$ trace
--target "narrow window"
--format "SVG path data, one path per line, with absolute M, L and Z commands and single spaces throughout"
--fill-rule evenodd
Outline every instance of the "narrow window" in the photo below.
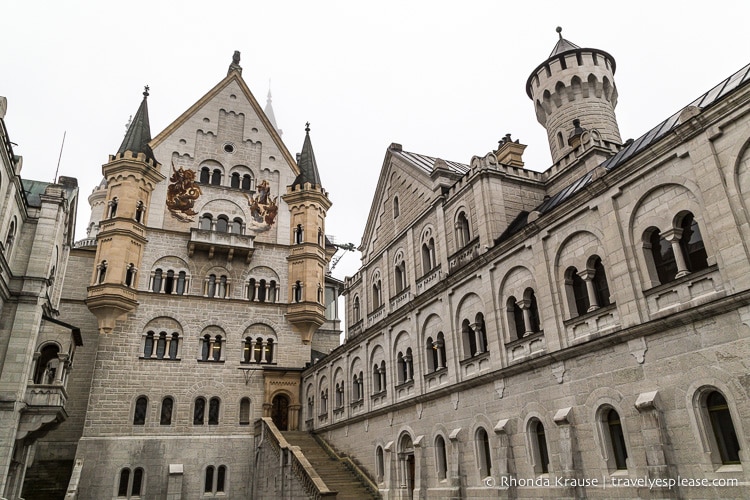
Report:
M 162 404 L 160 418 L 160 425 L 171 425 L 172 421 L 173 404 L 173 400 L 170 396 L 163 399 Z
M 185 294 L 186 282 L 186 275 L 185 271 L 180 271 L 178 274 L 176 289 L 176 294 L 181 295 Z
M 118 497 L 127 497 L 128 493 L 128 488 L 130 477 L 130 468 L 123 468 L 120 474 L 120 479 L 118 487 Z
M 447 456 L 446 451 L 445 442 L 442 436 L 438 436 L 435 440 L 436 466 L 438 479 L 442 480 L 446 479 L 447 473 Z
M 538 419 L 531 425 L 532 437 L 534 444 L 535 459 L 537 466 L 537 472 L 542 473 L 549 473 L 549 459 L 544 426 Z
M 218 467 L 217 473 L 216 492 L 224 492 L 225 488 L 226 466 L 222 465 Z
M 607 412 L 606 419 L 608 433 L 616 469 L 621 470 L 627 469 L 626 461 L 627 457 L 627 450 L 619 414 L 615 410 L 611 409 Z
M 131 496 L 139 496 L 141 495 L 143 476 L 143 469 L 139 467 L 134 470 L 133 477 L 133 482 L 131 492 Z
M 377 477 L 377 482 L 382 482 L 384 478 L 384 453 L 382 447 L 378 446 L 376 450 Z
M 259 282 L 258 291 L 258 301 L 261 302 L 265 302 L 266 298 L 266 280 L 262 278 Z
M 156 355 L 157 359 L 163 359 L 166 349 L 166 332 L 161 332 L 157 341 L 156 350 Z
M 243 175 L 242 180 L 241 189 L 247 191 L 251 189 L 251 181 L 252 179 L 250 175 L 247 174 Z
M 209 406 L 209 416 L 208 425 L 218 425 L 219 421 L 220 400 L 215 397 L 210 399 Z
M 39 360 L 38 358 L 34 378 L 34 384 L 53 384 L 55 379 L 56 373 L 59 366 L 59 358 L 58 360 L 59 349 L 57 345 L 51 345 L 47 345 L 41 350 Z
M 114 218 L 117 216 L 118 202 L 118 198 L 114 197 L 109 203 L 110 212 L 109 217 L 110 218 Z
M 470 241 L 470 232 L 469 223 L 466 214 L 462 210 L 457 217 L 455 227 L 456 231 L 457 247 L 462 248 L 467 245 Z
M 240 404 L 239 425 L 250 425 L 250 399 L 246 397 L 241 399 Z
M 397 196 L 393 198 L 393 217 L 396 218 L 400 215 L 400 213 L 399 200 Z
M 199 182 L 204 184 L 208 184 L 210 179 L 210 170 L 208 167 L 204 167 L 201 169 L 200 176 L 200 180 Z
M 594 273 L 593 282 L 596 299 L 599 306 L 604 307 L 610 305 L 610 293 L 605 270 L 601 258 L 597 257 L 594 262 Z
M 294 289 L 294 301 L 297 302 L 301 302 L 302 300 L 302 286 L 300 281 L 296 281 L 296 283 Z
M 135 267 L 133 263 L 130 263 L 127 269 L 126 274 L 125 285 L 128 287 L 132 287 L 134 284 L 135 273 L 136 273 Z
M 195 425 L 204 425 L 205 407 L 206 402 L 204 397 L 200 397 L 195 400 L 193 423 Z
M 133 421 L 133 425 L 145 425 L 145 421 L 146 417 L 148 401 L 145 396 L 140 396 L 136 401 Z
M 481 478 L 491 476 L 492 472 L 492 467 L 491 454 L 488 435 L 484 428 L 478 428 L 476 435 L 477 455 L 480 474 Z
M 160 292 L 162 289 L 163 273 L 162 269 L 155 269 L 152 285 L 152 291 L 156 293 Z
M 659 230 L 652 230 L 649 241 L 651 249 L 651 255 L 656 271 L 659 282 L 663 284 L 673 281 L 676 277 L 677 273 L 677 266 L 673 250 L 671 243 L 662 237 Z
M 272 338 L 268 338 L 266 342 L 267 342 L 266 347 L 266 362 L 271 364 L 273 360 L 274 342 Z
M 164 293 L 168 294 L 172 294 L 174 289 L 174 272 L 173 270 L 169 270 L 166 274 L 166 278 L 164 280 Z
M 179 344 L 179 334 L 175 332 L 171 337 L 171 341 L 169 347 L 169 355 L 170 359 L 177 359 Z
M 360 301 L 359 296 L 355 296 L 354 298 L 353 311 L 353 317 L 354 315 L 353 322 L 355 323 L 359 322 L 361 320 Z
M 203 338 L 201 349 L 201 359 L 206 362 L 209 358 L 210 354 L 211 343 L 211 339 L 210 335 L 206 334 Z
M 220 361 L 221 357 L 222 345 L 222 338 L 220 335 L 216 335 L 212 350 L 212 355 L 213 361 Z
M 146 336 L 144 343 L 144 358 L 150 358 L 153 352 L 154 342 L 154 338 L 155 334 L 153 331 L 149 331 Z
M 226 298 L 228 291 L 228 287 L 227 285 L 228 279 L 226 275 L 222 275 L 219 280 L 219 284 L 218 291 L 217 295 L 221 298 Z
M 215 230 L 215 231 L 224 233 L 228 232 L 229 223 L 228 220 L 227 216 L 223 215 L 220 215 L 217 219 Z
M 294 240 L 295 244 L 299 244 L 303 243 L 304 240 L 303 227 L 300 223 L 295 227 Z
M 207 294 L 205 294 L 209 297 L 214 297 L 216 293 L 216 278 L 217 278 L 215 274 L 210 274 L 209 277 L 207 285 Z
M 436 372 L 437 366 L 437 361 L 438 355 L 436 347 L 432 337 L 428 337 L 426 341 L 426 354 L 428 373 Z
M 239 188 L 240 186 L 240 175 L 238 172 L 234 172 L 231 176 L 231 187 L 234 188 Z
M 464 344 L 464 354 L 466 359 L 473 357 L 477 354 L 477 346 L 475 333 L 470 324 L 468 319 L 464 319 L 462 323 L 462 337 Z
M 211 175 L 211 184 L 214 185 L 220 185 L 221 183 L 221 176 L 222 178 L 221 170 L 217 169 L 214 169 Z
M 262 361 L 263 347 L 263 340 L 260 336 L 256 340 L 254 348 L 254 358 L 256 363 L 261 363 Z
M 213 492 L 214 466 L 208 466 L 205 473 L 204 492 L 209 493 Z
M 212 222 L 212 218 L 211 214 L 205 214 L 200 218 L 199 223 L 199 229 L 204 230 L 211 230 Z
M 569 280 L 575 306 L 575 311 L 578 316 L 586 314 L 590 306 L 586 284 L 584 280 L 580 276 L 577 269 L 574 267 L 568 268 L 568 280 Z
M 234 218 L 231 224 L 230 228 L 230 232 L 234 234 L 241 234 L 242 232 L 242 219 L 238 218 Z
M 108 264 L 106 260 L 103 260 L 98 267 L 99 267 L 98 278 L 98 282 L 99 284 L 103 283 L 106 277 L 107 268 Z
M 708 396 L 706 400 L 706 405 L 715 441 L 718 448 L 722 464 L 740 464 L 739 452 L 740 448 L 739 443 L 732 420 L 727 401 L 722 394 L 717 391 L 713 391 Z
M 692 214 L 688 213 L 683 219 L 681 225 L 682 233 L 680 241 L 680 246 L 688 269 L 692 272 L 699 271 L 708 267 L 708 258 L 699 227 Z
M 136 205 L 135 218 L 136 222 L 141 223 L 142 221 L 143 216 L 145 208 L 143 202 L 139 200 Z

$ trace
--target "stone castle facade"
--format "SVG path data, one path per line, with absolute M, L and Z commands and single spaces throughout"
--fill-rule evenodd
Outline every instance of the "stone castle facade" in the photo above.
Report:
M 615 59 L 603 50 L 580 47 L 561 37 L 549 57 L 532 72 L 526 86 L 539 122 L 547 129 L 553 165 L 543 173 L 524 169 L 524 145 L 507 134 L 494 150 L 462 164 L 408 151 L 396 143 L 388 147 L 361 245 L 362 268 L 342 283 L 326 274 L 336 248 L 326 237 L 325 218 L 331 204 L 320 178 L 309 133 L 296 159 L 287 151 L 268 105 L 264 111 L 243 81 L 237 53 L 226 77 L 162 132 L 151 138 L 146 92 L 121 146 L 102 167 L 103 181 L 88 198 L 92 210 L 85 240 L 73 244 L 77 190 L 74 178 L 51 184 L 23 181 L 3 121 L 0 299 L 0 401 L 3 496 L 10 499 L 191 498 L 288 498 L 314 487 L 309 470 L 295 471 L 265 455 L 264 431 L 311 430 L 360 465 L 384 498 L 742 498 L 750 482 L 747 423 L 750 419 L 750 217 L 750 65 L 738 71 L 638 139 L 622 143 L 616 119 Z M 340 347 L 336 299 L 341 287 L 346 295 L 347 338 Z

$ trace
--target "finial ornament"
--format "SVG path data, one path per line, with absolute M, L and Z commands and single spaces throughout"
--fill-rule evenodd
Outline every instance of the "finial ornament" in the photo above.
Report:
M 306 121 L 305 131 L 309 133 L 310 129 L 310 125 L 309 120 L 307 123 Z
M 562 29 L 563 28 L 559 26 L 556 28 L 556 32 L 558 33 L 560 39 L 562 39 L 562 33 L 561 35 Z
M 150 95 L 149 92 L 150 88 L 147 84 L 145 87 L 144 85 L 144 90 L 143 94 L 144 98 L 148 97 Z

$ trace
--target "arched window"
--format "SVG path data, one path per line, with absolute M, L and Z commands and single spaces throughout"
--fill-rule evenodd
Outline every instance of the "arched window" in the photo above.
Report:
M 145 206 L 143 202 L 139 200 L 136 205 L 135 218 L 136 222 L 141 223 L 145 212 Z
M 179 345 L 179 334 L 175 332 L 171 335 L 171 340 L 169 344 L 169 357 L 174 360 L 178 359 Z
M 241 189 L 247 191 L 251 190 L 252 184 L 252 178 L 249 174 L 245 174 L 242 178 Z
M 113 199 L 108 202 L 109 208 L 109 218 L 114 218 L 117 216 L 117 212 L 118 206 L 119 201 L 117 197 L 114 197 Z
M 123 468 L 120 473 L 120 478 L 118 486 L 118 497 L 127 497 L 128 495 L 130 480 L 130 472 L 131 472 L 129 468 Z
M 659 283 L 667 283 L 674 280 L 677 274 L 677 267 L 674 252 L 671 243 L 664 238 L 658 229 L 654 229 L 650 232 L 649 241 L 651 256 Z
M 318 228 L 318 245 L 322 247 L 326 246 L 325 245 L 324 240 L 324 234 L 322 229 L 320 228 Z
M 174 289 L 174 271 L 172 270 L 168 270 L 166 274 L 166 277 L 164 281 L 164 293 L 168 294 L 172 294 Z
M 143 354 L 144 358 L 150 358 L 153 353 L 155 332 L 149 331 L 145 337 L 144 346 L 144 352 Z
M 335 396 L 336 408 L 342 408 L 344 404 L 344 386 L 343 382 L 337 382 L 335 386 L 336 393 Z
M 176 290 L 176 294 L 181 295 L 185 294 L 186 286 L 186 272 L 181 270 L 178 274 Z
M 9 256 L 11 252 L 15 238 L 16 230 L 16 223 L 15 219 L 11 221 L 9 229 L 6 238 L 5 243 L 5 247 L 6 261 L 8 256 Z
M 557 135 L 558 148 L 561 150 L 565 147 L 565 144 L 562 132 L 558 130 Z
M 397 379 L 399 385 L 405 383 L 406 381 L 407 368 L 404 360 L 404 356 L 402 352 L 399 352 L 397 356 L 397 373 L 398 377 Z
M 148 399 L 144 396 L 140 396 L 136 401 L 135 408 L 134 412 L 133 425 L 145 425 L 146 415 L 147 411 Z
M 393 217 L 396 218 L 400 215 L 399 199 L 396 195 L 393 199 Z
M 396 292 L 399 293 L 403 292 L 406 288 L 406 276 L 405 263 L 402 259 L 396 266 L 394 270 L 395 276 Z
M 607 430 L 608 444 L 611 450 L 613 460 L 616 469 L 621 470 L 627 469 L 626 459 L 628 455 L 621 422 L 619 415 L 614 409 L 609 409 L 605 414 Z
M 377 310 L 379 308 L 383 305 L 382 296 L 382 288 L 381 281 L 379 275 L 377 275 L 373 283 L 372 288 L 372 298 L 373 310 Z
M 531 436 L 531 441 L 534 465 L 537 473 L 549 473 L 549 458 L 545 430 L 541 420 L 535 419 L 530 422 L 529 429 Z
M 295 244 L 299 244 L 303 243 L 304 239 L 304 235 L 303 226 L 300 224 L 298 224 L 295 229 L 294 232 L 294 242 Z
M 166 332 L 161 332 L 157 340 L 156 351 L 156 355 L 157 359 L 163 359 L 164 355 L 166 351 L 166 345 L 167 341 Z
M 380 376 L 378 363 L 373 366 L 373 394 L 377 394 L 382 391 Z
M 215 231 L 220 232 L 224 232 L 224 233 L 228 232 L 229 223 L 228 218 L 226 215 L 220 215 L 217 219 L 215 229 Z
M 171 397 L 165 397 L 162 401 L 161 411 L 160 418 L 160 425 L 171 425 L 172 421 L 173 404 L 174 402 Z
M 213 493 L 214 476 L 215 468 L 212 466 L 208 466 L 206 469 L 205 474 L 204 489 L 204 493 Z
M 712 391 L 706 396 L 705 403 L 710 423 L 711 434 L 718 450 L 721 463 L 725 465 L 730 464 L 740 464 L 739 452 L 740 448 L 739 442 L 731 416 L 726 398 L 719 391 Z
M 232 188 L 240 188 L 240 183 L 241 183 L 240 179 L 240 175 L 238 172 L 234 172 L 231 176 L 231 184 L 230 184 Z
M 462 338 L 464 346 L 464 353 L 465 359 L 471 358 L 477 354 L 477 345 L 475 332 L 474 332 L 468 319 L 464 319 L 462 323 Z
M 462 248 L 468 244 L 471 240 L 470 229 L 469 222 L 465 213 L 466 212 L 461 211 L 458 215 L 456 219 L 455 229 L 456 235 L 457 247 Z
M 163 272 L 162 269 L 155 269 L 152 284 L 152 291 L 157 293 L 162 291 Z
M 605 307 L 610 305 L 610 294 L 605 270 L 601 258 L 596 257 L 594 261 L 594 271 L 593 282 L 595 297 L 597 301 L 597 305 L 600 307 Z
M 376 449 L 376 470 L 377 476 L 376 481 L 379 483 L 383 482 L 384 478 L 384 455 L 383 448 L 379 445 Z
M 240 403 L 239 424 L 242 425 L 250 425 L 250 406 L 251 402 L 249 398 L 245 397 L 241 399 Z
M 572 293 L 572 296 L 575 308 L 574 313 L 579 316 L 586 314 L 590 306 L 588 293 L 585 282 L 581 277 L 575 267 L 570 267 L 566 272 L 566 285 L 568 288 L 568 293 Z
M 118 485 L 118 491 L 117 496 L 126 498 L 135 497 L 140 497 L 142 493 L 143 476 L 144 472 L 142 468 L 138 467 L 133 471 L 131 479 L 131 470 L 128 468 L 124 468 L 120 471 L 120 475 Z
M 205 398 L 201 397 L 197 397 L 195 401 L 194 406 L 193 425 L 203 425 L 204 423 L 206 402 Z
M 296 281 L 294 287 L 293 291 L 294 299 L 295 302 L 301 302 L 303 297 L 302 296 L 302 285 L 300 281 Z
M 688 212 L 682 219 L 680 226 L 682 233 L 680 239 L 680 248 L 685 259 L 685 263 L 688 271 L 693 272 L 699 271 L 708 267 L 708 257 L 697 221 L 694 218 L 693 214 Z
M 521 339 L 525 334 L 524 315 L 522 310 L 515 297 L 511 296 L 507 302 L 506 310 L 508 318 L 509 329 L 514 333 L 517 339 Z
M 480 477 L 484 478 L 492 475 L 492 463 L 490 447 L 488 434 L 485 429 L 480 427 L 476 432 L 475 438 L 478 467 L 480 473 Z
M 225 491 L 225 484 L 227 467 L 222 465 L 217 468 L 217 472 L 216 493 L 220 493 Z
M 97 282 L 100 284 L 104 282 L 105 281 L 108 264 L 106 260 L 102 260 L 102 262 L 97 266 L 98 268 L 98 275 Z
M 214 397 L 209 400 L 209 412 L 208 425 L 218 425 L 219 421 L 220 403 L 219 398 Z
M 220 361 L 221 357 L 222 345 L 222 337 L 219 335 L 217 335 L 213 343 L 212 350 L 212 355 L 213 361 Z
M 210 274 L 208 278 L 206 295 L 209 297 L 214 297 L 216 294 L 216 278 L 217 278 L 215 274 Z
M 210 181 L 210 174 L 211 176 L 210 169 L 207 167 L 202 167 L 201 169 L 199 182 L 204 184 L 208 184 Z
M 214 185 L 221 185 L 221 183 L 222 173 L 220 169 L 214 169 L 211 175 L 211 184 Z
M 199 220 L 199 228 L 202 230 L 211 230 L 212 228 L 212 215 L 207 213 L 202 215 Z
M 57 372 L 59 368 L 59 360 L 58 356 L 59 352 L 59 347 L 54 344 L 49 344 L 41 349 L 40 355 L 37 361 L 34 377 L 34 384 L 45 384 L 50 385 L 54 383 Z
M 445 442 L 442 436 L 438 435 L 435 440 L 435 453 L 436 469 L 438 480 L 442 480 L 446 479 L 447 475 L 447 456 Z
M 135 281 L 136 269 L 133 263 L 130 263 L 127 268 L 126 273 L 125 285 L 128 287 L 131 287 L 135 285 Z
M 230 232 L 234 234 L 242 234 L 242 228 L 243 222 L 241 218 L 234 218 L 230 226 Z
M 226 275 L 222 275 L 219 279 L 219 281 L 216 295 L 220 298 L 226 298 L 228 294 L 228 279 Z
M 360 301 L 359 296 L 355 296 L 354 298 L 353 309 L 353 323 L 358 323 L 361 319 L 361 314 Z
M 427 242 L 423 243 L 422 248 L 422 257 L 423 273 L 425 274 L 431 270 L 436 266 L 435 250 L 435 246 L 434 239 L 430 238 Z

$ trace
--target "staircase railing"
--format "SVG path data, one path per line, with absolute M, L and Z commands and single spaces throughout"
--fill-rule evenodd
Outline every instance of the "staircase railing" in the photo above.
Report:
M 330 457 L 343 463 L 348 469 L 354 473 L 363 485 L 374 495 L 379 498 L 381 498 L 380 492 L 378 487 L 366 473 L 349 457 L 345 455 L 341 455 L 333 448 L 321 437 L 318 434 L 312 433 L 311 434 L 316 441 Z
M 255 435 L 262 433 L 263 437 L 267 440 L 277 457 L 281 460 L 283 455 L 289 460 L 282 460 L 281 463 L 288 463 L 291 471 L 300 482 L 305 492 L 309 498 L 316 500 L 324 498 L 336 498 L 337 492 L 329 489 L 298 447 L 289 444 L 270 418 L 264 417 L 255 422 Z

